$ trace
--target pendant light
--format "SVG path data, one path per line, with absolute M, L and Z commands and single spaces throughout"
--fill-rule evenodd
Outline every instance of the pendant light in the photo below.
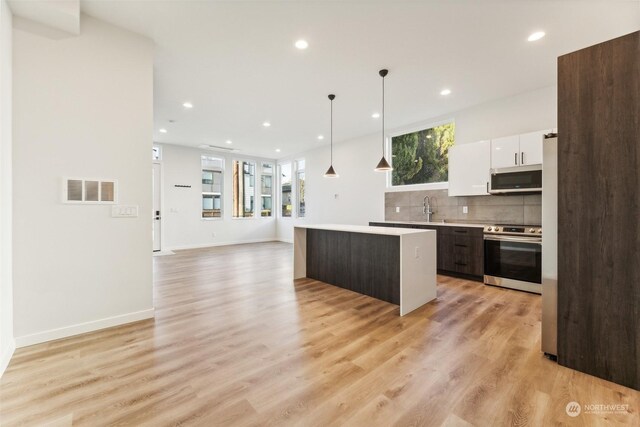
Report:
M 385 107 L 385 101 L 384 94 L 385 96 L 384 82 L 385 77 L 388 73 L 388 69 L 383 69 L 379 71 L 379 75 L 382 77 L 382 158 L 374 170 L 383 172 L 392 170 L 392 168 L 385 158 Z
M 330 123 L 330 150 L 331 156 L 330 167 L 324 175 L 325 178 L 336 178 L 340 176 L 335 172 L 332 164 L 333 156 L 333 101 L 335 97 L 334 93 L 327 96 L 329 97 L 331 108 L 330 118 L 331 116 Z

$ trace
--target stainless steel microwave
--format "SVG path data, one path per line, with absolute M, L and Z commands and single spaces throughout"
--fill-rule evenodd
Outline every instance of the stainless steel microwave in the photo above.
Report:
M 523 166 L 510 168 L 492 169 L 489 186 L 489 193 L 497 195 L 515 193 L 542 193 L 542 165 L 533 165 L 531 166 Z

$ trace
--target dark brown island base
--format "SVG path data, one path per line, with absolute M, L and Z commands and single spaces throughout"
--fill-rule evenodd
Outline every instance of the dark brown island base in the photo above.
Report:
M 386 221 L 380 222 L 370 222 L 369 226 L 409 228 L 435 230 L 437 234 L 437 269 L 440 274 L 466 278 L 482 282 L 484 275 L 483 225 L 455 224 L 449 223 Z

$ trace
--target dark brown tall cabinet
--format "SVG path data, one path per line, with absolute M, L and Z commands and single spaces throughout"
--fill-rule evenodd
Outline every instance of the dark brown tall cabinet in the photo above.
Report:
M 640 388 L 640 31 L 560 57 L 558 63 L 558 361 L 562 365 L 636 389 Z

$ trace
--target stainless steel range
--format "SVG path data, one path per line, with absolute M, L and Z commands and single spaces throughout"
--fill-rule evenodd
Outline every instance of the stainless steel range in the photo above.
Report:
M 492 225 L 484 227 L 484 283 L 487 284 L 541 294 L 542 258 L 542 228 L 538 226 L 506 225 Z

